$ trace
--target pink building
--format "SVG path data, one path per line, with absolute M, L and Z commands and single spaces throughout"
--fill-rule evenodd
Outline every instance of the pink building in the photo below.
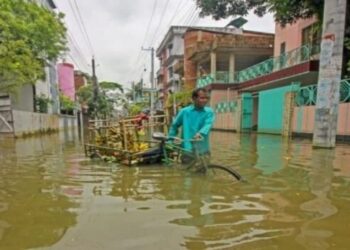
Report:
M 297 21 L 297 22 L 293 24 L 289 24 L 284 27 L 276 23 L 275 30 L 275 38 L 274 55 L 275 57 L 298 48 L 303 45 L 309 44 L 314 45 L 318 45 L 320 41 L 320 31 L 317 30 L 316 25 L 316 18 L 311 18 L 307 19 L 301 19 Z
M 58 70 L 58 76 L 59 88 L 62 93 L 73 101 L 75 100 L 75 90 L 74 71 L 74 67 L 72 64 L 66 63 L 61 63 L 56 67 L 58 67 L 57 72 Z

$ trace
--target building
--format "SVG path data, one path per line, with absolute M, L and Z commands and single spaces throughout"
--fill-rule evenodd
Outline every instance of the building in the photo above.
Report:
M 185 45 L 185 57 L 190 59 L 186 66 L 185 60 L 185 78 L 189 77 L 188 82 L 192 85 L 197 69 L 196 87 L 205 87 L 211 91 L 211 105 L 217 113 L 217 118 L 214 128 L 219 130 L 240 131 L 250 131 L 255 130 L 260 133 L 269 133 L 290 136 L 291 134 L 312 136 L 314 127 L 315 108 L 317 93 L 321 31 L 315 18 L 300 20 L 293 24 L 283 27 L 276 23 L 273 51 L 273 57 L 251 62 L 235 71 L 224 66 L 217 66 L 223 63 L 201 65 L 199 69 L 204 69 L 207 74 L 201 75 L 198 69 L 198 64 L 194 66 L 191 53 L 194 49 L 199 56 L 198 48 L 202 48 L 203 53 L 209 50 L 210 46 L 199 43 L 193 47 Z M 341 81 L 339 111 L 337 133 L 338 137 L 350 137 L 350 119 L 348 115 L 350 107 L 350 81 L 346 79 Z M 213 61 L 221 56 L 213 53 L 209 56 Z M 221 41 L 217 38 L 217 43 L 211 46 L 215 48 Z M 221 89 L 220 96 L 213 91 Z M 197 35 L 197 41 L 203 35 Z M 234 63 L 228 63 L 230 68 Z M 195 41 L 196 35 L 191 40 Z M 208 54 L 206 57 L 208 62 Z
M 65 125 L 68 120 L 70 125 L 75 126 L 76 122 L 76 117 L 67 117 L 63 118 L 59 116 L 60 110 L 59 100 L 58 79 L 56 64 L 56 61 L 45 61 L 44 69 L 45 71 L 45 78 L 37 81 L 35 85 L 28 84 L 21 88 L 16 95 L 0 94 L 0 134 L 7 134 L 11 136 L 19 136 L 25 134 L 35 133 L 40 131 L 57 130 L 63 127 L 63 122 Z M 37 0 L 36 2 L 42 6 L 52 11 L 56 10 L 56 6 L 53 0 Z
M 78 91 L 81 87 L 86 86 L 87 86 L 88 82 L 88 78 L 86 74 L 81 71 L 77 70 L 75 70 L 74 73 L 74 78 L 75 90 Z
M 160 61 L 160 67 L 157 73 L 157 83 L 158 97 L 164 105 L 168 95 L 170 89 L 173 92 L 177 92 L 181 90 L 182 86 L 182 82 L 183 72 L 177 70 L 179 69 L 183 63 L 184 49 L 184 45 L 183 36 L 185 32 L 188 27 L 182 26 L 171 26 L 169 30 L 160 44 L 156 51 L 156 54 Z
M 72 64 L 68 63 L 59 63 L 57 66 L 58 76 L 58 80 L 60 92 L 65 96 L 70 98 L 72 100 L 70 101 L 75 101 L 75 84 L 74 71 L 74 67 Z
M 237 122 L 241 119 L 238 117 L 239 112 L 234 112 L 239 108 L 237 100 L 239 96 L 238 87 L 240 81 L 244 81 L 245 74 L 240 73 L 244 70 L 255 64 L 259 63 L 272 57 L 274 49 L 274 34 L 244 30 L 241 28 L 226 28 L 192 27 L 187 29 L 184 35 L 184 44 L 185 48 L 184 57 L 184 84 L 188 89 L 192 89 L 196 87 L 206 87 L 210 92 L 211 97 L 210 104 L 217 112 L 217 119 L 213 128 L 223 130 L 237 130 Z

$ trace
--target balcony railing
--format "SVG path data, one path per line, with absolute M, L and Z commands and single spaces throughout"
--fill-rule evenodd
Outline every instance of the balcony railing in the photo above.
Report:
M 208 75 L 197 79 L 197 87 L 203 87 L 210 84 L 215 83 L 230 83 L 235 84 L 240 83 L 254 79 L 258 77 L 266 75 L 289 67 L 297 65 L 310 60 L 312 55 L 319 53 L 319 46 L 312 47 L 305 45 L 289 52 L 281 55 L 277 57 L 268 59 L 262 62 L 245 69 L 237 72 L 231 76 L 229 72 L 218 72 L 214 75 Z
M 317 85 L 310 85 L 305 87 L 299 88 L 299 89 L 296 94 L 295 100 L 295 104 L 298 106 L 311 106 L 316 105 L 317 95 Z M 340 86 L 340 91 L 339 102 L 341 103 L 345 103 L 350 102 L 350 79 L 345 79 L 341 81 Z

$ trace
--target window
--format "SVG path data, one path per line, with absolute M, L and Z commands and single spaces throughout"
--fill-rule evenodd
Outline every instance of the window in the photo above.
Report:
M 280 49 L 280 55 L 282 55 L 286 53 L 286 44 L 284 41 L 282 44 L 281 42 Z
M 312 54 L 316 54 L 319 53 L 321 37 L 321 29 L 317 22 L 307 27 L 302 30 L 302 44 L 303 46 L 306 45 L 311 47 L 311 50 Z
M 172 54 L 173 44 L 169 44 L 168 47 L 168 56 L 169 58 Z

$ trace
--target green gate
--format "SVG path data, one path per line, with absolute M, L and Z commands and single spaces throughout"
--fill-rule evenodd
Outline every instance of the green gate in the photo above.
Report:
M 253 98 L 251 94 L 252 93 L 242 93 L 242 97 L 241 95 L 242 101 L 242 117 L 241 126 L 242 130 L 251 130 L 252 128 L 252 122 L 253 104 Z
M 293 84 L 288 86 L 268 90 L 259 92 L 259 108 L 258 113 L 259 111 L 258 122 L 258 132 L 265 133 L 282 134 L 283 122 L 283 115 L 285 94 L 291 91 L 295 91 L 299 88 L 299 84 Z

